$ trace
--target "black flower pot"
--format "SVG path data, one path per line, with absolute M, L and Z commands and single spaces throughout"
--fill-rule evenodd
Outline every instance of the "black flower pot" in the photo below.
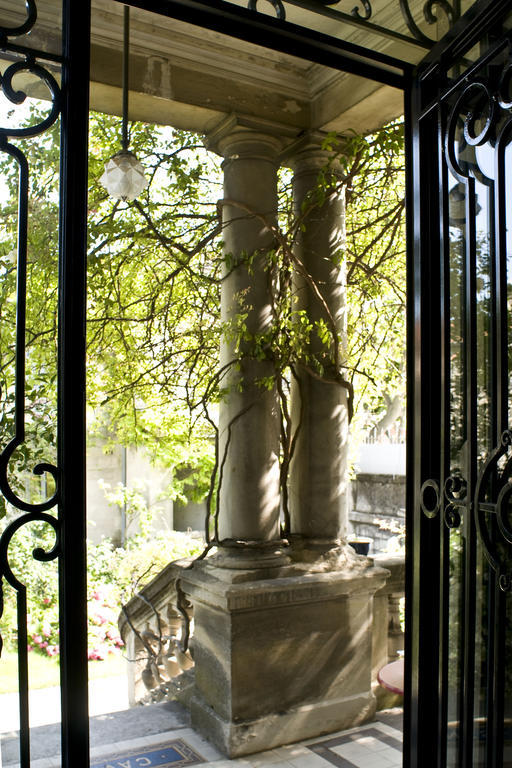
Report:
M 354 540 L 348 542 L 351 547 L 355 550 L 357 554 L 367 556 L 369 552 L 370 545 L 369 541 Z

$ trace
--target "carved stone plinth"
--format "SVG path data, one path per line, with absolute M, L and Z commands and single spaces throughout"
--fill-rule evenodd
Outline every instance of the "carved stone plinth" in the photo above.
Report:
M 371 639 L 373 594 L 384 584 L 388 571 L 370 566 L 361 557 L 355 566 L 332 571 L 312 563 L 276 568 L 274 576 L 261 578 L 258 571 L 228 570 L 203 561 L 181 575 L 182 587 L 194 605 L 195 621 L 193 652 L 195 663 L 195 692 L 190 703 L 193 725 L 231 758 L 356 725 L 372 717 L 375 710 L 375 698 L 371 690 Z

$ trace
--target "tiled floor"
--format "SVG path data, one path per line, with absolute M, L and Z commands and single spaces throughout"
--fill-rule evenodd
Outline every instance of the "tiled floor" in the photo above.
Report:
M 382 714 L 377 721 L 354 729 L 253 755 L 238 759 L 228 760 L 193 730 L 187 727 L 108 745 L 102 745 L 91 750 L 91 768 L 181 768 L 187 766 L 221 768 L 316 768 L 398 768 L 402 762 L 401 748 L 402 744 L 401 715 L 399 709 Z M 56 758 L 43 758 L 32 763 L 31 768 L 60 768 L 60 760 Z M 8 768 L 15 768 L 14 763 Z

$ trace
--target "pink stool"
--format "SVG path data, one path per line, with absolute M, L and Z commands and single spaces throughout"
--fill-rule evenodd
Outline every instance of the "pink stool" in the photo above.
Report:
M 404 659 L 399 659 L 399 660 L 389 663 L 379 670 L 377 678 L 380 685 L 394 693 L 403 695 L 404 689 Z

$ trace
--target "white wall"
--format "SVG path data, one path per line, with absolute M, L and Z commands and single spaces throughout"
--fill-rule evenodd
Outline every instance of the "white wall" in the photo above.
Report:
M 373 474 L 400 475 L 405 475 L 406 459 L 406 447 L 405 443 L 361 443 L 358 459 L 355 463 L 355 469 L 356 473 Z
M 101 444 L 92 444 L 87 447 L 87 504 L 88 538 L 97 544 L 103 537 L 112 538 L 118 545 L 121 541 L 122 511 L 118 505 L 109 505 L 99 481 L 107 482 L 114 490 L 118 483 L 123 483 L 123 447 L 117 445 L 112 452 L 105 453 Z M 128 449 L 126 453 L 126 485 L 134 488 L 138 482 L 143 486 L 141 492 L 150 508 L 160 510 L 155 516 L 153 523 L 155 529 L 173 529 L 173 501 L 166 494 L 166 487 L 169 481 L 167 473 L 153 466 L 143 451 Z M 132 534 L 137 530 L 132 523 L 127 532 Z

